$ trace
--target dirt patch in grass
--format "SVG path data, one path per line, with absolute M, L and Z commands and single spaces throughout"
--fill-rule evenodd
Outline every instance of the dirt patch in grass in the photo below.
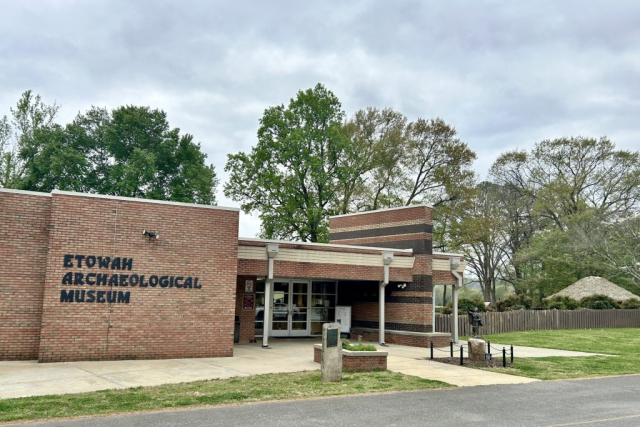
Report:
M 463 361 L 463 367 L 490 368 L 503 368 L 502 359 L 493 359 L 489 361 L 473 361 L 469 359 L 465 358 Z M 447 357 L 448 358 L 436 358 L 432 359 L 433 361 L 443 363 L 460 366 L 460 359 Z M 510 367 L 511 365 L 507 360 L 506 367 Z M 424 360 L 432 360 L 427 358 Z

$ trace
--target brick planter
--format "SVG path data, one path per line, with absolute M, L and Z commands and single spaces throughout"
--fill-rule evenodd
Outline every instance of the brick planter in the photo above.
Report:
M 385 333 L 385 339 L 386 343 L 426 348 L 430 347 L 430 342 L 433 342 L 435 347 L 448 347 L 451 339 L 451 334 L 438 332 L 432 333 L 426 333 L 388 330 Z M 379 340 L 378 329 L 364 328 L 351 328 L 351 336 L 362 335 L 364 341 L 375 342 Z
M 388 352 L 384 351 L 353 351 L 342 349 L 342 370 L 361 371 L 387 370 L 387 360 Z M 322 355 L 322 344 L 314 344 L 314 362 L 321 363 Z

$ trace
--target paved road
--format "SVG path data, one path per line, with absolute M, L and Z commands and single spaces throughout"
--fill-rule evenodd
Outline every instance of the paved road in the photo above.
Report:
M 99 427 L 130 426 L 134 427 L 151 426 L 165 427 L 236 426 L 275 426 L 282 427 L 321 426 L 451 426 L 516 427 L 539 426 L 602 426 L 627 427 L 640 425 L 640 375 L 623 377 L 568 381 L 552 381 L 515 385 L 499 385 L 405 393 L 384 394 L 245 405 L 121 416 L 40 423 L 39 426 Z

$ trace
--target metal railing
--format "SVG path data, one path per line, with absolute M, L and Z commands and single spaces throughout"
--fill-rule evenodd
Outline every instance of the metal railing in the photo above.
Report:
M 433 341 L 430 342 L 430 360 L 434 360 L 434 352 L 437 351 L 443 353 L 449 353 L 449 356 L 452 360 L 455 356 L 453 355 L 459 353 L 459 365 L 464 366 L 464 353 L 466 353 L 468 358 L 470 354 L 470 344 L 462 345 L 455 344 L 452 339 L 448 350 L 444 350 L 440 348 L 434 347 Z M 508 352 L 504 346 L 501 350 L 495 347 L 491 346 L 490 342 L 486 341 L 487 354 L 491 357 L 492 356 L 491 349 L 497 350 L 502 352 L 502 365 L 505 369 L 507 366 L 507 355 L 509 355 L 511 365 L 514 363 L 514 348 L 511 344 Z M 456 348 L 459 350 L 454 350 Z

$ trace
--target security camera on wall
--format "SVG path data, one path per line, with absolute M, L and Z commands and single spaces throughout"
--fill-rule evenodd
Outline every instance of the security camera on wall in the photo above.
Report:
M 158 239 L 160 238 L 159 234 L 156 233 L 151 231 L 148 231 L 145 229 L 142 234 L 148 237 L 150 238 L 148 239 Z

